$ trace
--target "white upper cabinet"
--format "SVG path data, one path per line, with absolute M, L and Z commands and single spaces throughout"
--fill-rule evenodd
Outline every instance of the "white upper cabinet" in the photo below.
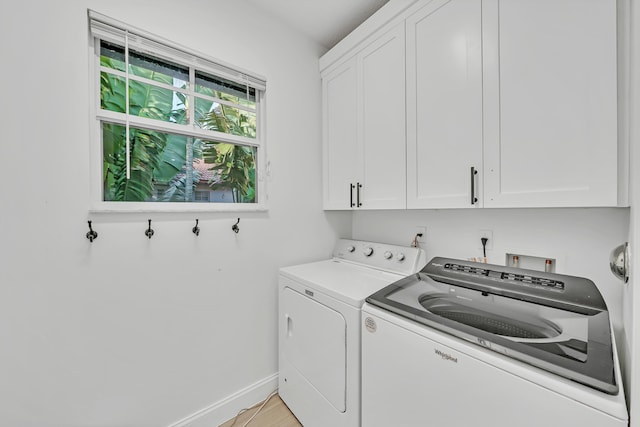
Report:
M 484 86 L 484 207 L 616 206 L 618 202 L 617 77 L 616 54 L 616 0 L 483 0 Z
M 406 175 L 405 171 L 406 157 L 405 148 L 406 144 L 405 99 L 405 25 L 400 25 L 367 47 L 360 55 L 362 95 L 362 172 L 362 187 L 360 197 L 361 207 L 369 209 L 397 209 L 406 207 Z
M 624 131 L 618 141 L 618 86 L 624 91 L 626 67 L 618 71 L 619 52 L 624 55 L 625 37 L 618 50 L 617 0 L 406 0 L 389 3 L 321 59 L 324 103 L 324 209 L 470 208 L 475 207 L 568 207 L 617 206 L 626 204 L 628 172 L 624 162 L 628 146 Z
M 401 23 L 368 44 L 347 61 L 323 74 L 323 95 L 324 209 L 397 209 L 406 207 L 405 102 L 405 44 L 404 23 Z
M 481 177 L 476 174 L 474 183 L 475 195 L 472 195 L 471 168 L 482 170 L 482 48 L 481 3 L 477 0 L 433 0 L 406 20 L 407 50 L 407 208 L 463 208 L 478 206 L 471 199 L 481 194 Z
M 356 184 L 360 173 L 359 166 L 357 120 L 358 115 L 357 88 L 357 70 L 356 59 L 353 58 L 323 78 L 323 133 L 324 209 L 350 209 L 355 196 L 352 186 Z

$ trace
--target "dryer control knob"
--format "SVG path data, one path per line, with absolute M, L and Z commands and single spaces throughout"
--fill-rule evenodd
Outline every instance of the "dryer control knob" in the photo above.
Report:
M 347 251 L 351 253 L 355 251 L 355 247 L 353 246 L 348 246 L 347 249 Z
M 368 257 L 372 255 L 374 251 L 373 252 L 373 248 L 369 247 L 368 247 L 364 249 L 363 254 Z
M 403 253 L 399 253 L 396 255 L 396 259 L 399 261 L 404 261 L 405 259 L 405 255 Z
M 386 259 L 390 259 L 394 256 L 393 255 L 390 251 L 386 251 L 384 254 L 384 258 Z

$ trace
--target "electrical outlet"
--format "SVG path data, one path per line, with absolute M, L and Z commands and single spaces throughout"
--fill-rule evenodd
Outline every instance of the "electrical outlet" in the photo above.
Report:
M 483 248 L 482 242 L 481 239 L 483 238 L 487 238 L 486 250 L 492 250 L 493 248 L 493 234 L 492 230 L 479 230 L 477 240 L 477 248 L 482 250 Z
M 422 235 L 418 237 L 418 241 L 424 241 L 426 238 L 426 227 L 424 226 L 416 226 L 414 235 L 418 235 L 420 234 Z

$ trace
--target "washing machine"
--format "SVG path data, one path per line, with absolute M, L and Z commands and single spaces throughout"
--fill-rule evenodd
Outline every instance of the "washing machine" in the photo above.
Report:
M 436 257 L 420 271 L 384 288 L 370 296 L 363 308 L 362 365 L 362 425 L 368 427 L 439 425 L 484 427 L 530 427 L 549 426 L 578 427 L 624 427 L 628 425 L 628 417 L 614 337 L 606 304 L 595 284 L 586 278 Z
M 419 248 L 343 239 L 336 242 L 331 259 L 282 268 L 279 272 L 279 394 L 283 401 L 305 427 L 356 427 L 361 425 L 361 343 L 361 311 L 365 298 L 388 285 L 420 270 L 426 262 L 425 252 Z

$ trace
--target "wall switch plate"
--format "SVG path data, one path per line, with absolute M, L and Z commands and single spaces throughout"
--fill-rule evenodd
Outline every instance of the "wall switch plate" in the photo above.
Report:
M 484 248 L 483 247 L 481 239 L 483 238 L 487 238 L 486 250 L 492 250 L 493 248 L 493 231 L 491 230 L 479 230 L 477 238 L 477 248 L 482 250 Z

